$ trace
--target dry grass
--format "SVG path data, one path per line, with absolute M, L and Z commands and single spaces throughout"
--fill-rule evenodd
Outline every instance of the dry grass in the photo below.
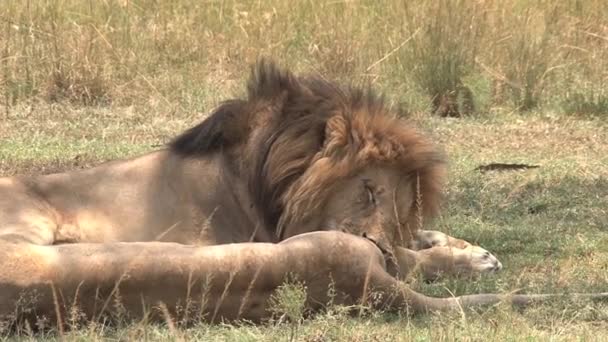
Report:
M 211 1 L 202 3 L 190 0 L 163 2 L 144 0 L 109 1 L 65 0 L 48 2 L 5 0 L 0 3 L 0 86 L 4 115 L 10 115 L 13 106 L 22 102 L 36 104 L 45 101 L 101 106 L 136 105 L 147 109 L 162 106 L 169 112 L 198 110 L 221 98 L 225 90 L 234 90 L 243 69 L 260 55 L 268 55 L 297 70 L 315 70 L 333 78 L 372 82 L 383 86 L 396 100 L 416 109 L 430 108 L 442 115 L 457 115 L 475 110 L 484 111 L 493 106 L 505 106 L 520 110 L 542 107 L 569 113 L 604 115 L 607 110 L 606 80 L 608 75 L 608 3 L 602 0 L 550 2 L 441 0 L 437 2 L 365 1 Z

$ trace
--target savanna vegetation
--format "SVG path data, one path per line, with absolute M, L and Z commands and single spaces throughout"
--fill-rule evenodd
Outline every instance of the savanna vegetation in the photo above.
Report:
M 411 285 L 424 293 L 443 296 L 483 292 L 606 292 L 608 280 L 608 2 L 600 0 L 535 1 L 523 0 L 349 1 L 254 1 L 4 0 L 0 2 L 0 175 L 46 173 L 89 166 L 106 160 L 136 155 L 164 145 L 172 136 L 203 118 L 220 101 L 240 93 L 251 62 L 266 55 L 299 72 L 316 72 L 345 83 L 370 84 L 396 105 L 406 109 L 410 117 L 441 144 L 449 156 L 449 181 L 443 215 L 428 226 L 477 243 L 495 253 L 506 268 L 499 273 L 478 279 L 448 279 L 428 284 L 413 280 Z M 75 320 L 71 331 L 51 330 L 33 335 L 31 327 L 21 326 L 16 333 L 19 339 L 124 340 L 286 340 L 324 341 L 343 340 L 574 340 L 608 340 L 608 304 L 565 300 L 520 311 L 501 305 L 484 310 L 414 316 L 373 312 L 362 307 L 354 317 L 336 305 L 312 317 L 302 314 L 302 284 L 287 284 L 275 296 L 276 319 L 264 325 L 235 324 L 182 326 L 168 316 L 165 323 L 131 322 L 109 327 L 100 322 L 82 325 Z M 474 168 L 493 162 L 520 163 L 541 166 L 530 170 L 481 173 Z

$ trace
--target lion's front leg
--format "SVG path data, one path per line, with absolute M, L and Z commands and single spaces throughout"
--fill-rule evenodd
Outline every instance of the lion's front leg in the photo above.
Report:
M 457 238 L 450 236 L 442 232 L 433 230 L 417 230 L 414 237 L 410 243 L 408 247 L 413 250 L 421 250 L 430 248 L 435 247 L 451 247 L 463 249 L 473 245 L 470 242 Z

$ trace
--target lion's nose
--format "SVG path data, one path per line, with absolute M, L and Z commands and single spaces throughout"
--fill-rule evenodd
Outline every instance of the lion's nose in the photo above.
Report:
M 369 240 L 375 244 L 383 253 L 387 253 L 391 251 L 391 249 L 384 239 L 381 237 L 376 236 L 375 234 L 371 234 L 366 232 L 364 232 L 360 235 L 364 238 Z
M 363 232 L 361 235 L 362 237 L 371 241 L 375 243 L 376 244 L 378 244 L 382 241 L 372 234 L 366 233 L 368 232 Z

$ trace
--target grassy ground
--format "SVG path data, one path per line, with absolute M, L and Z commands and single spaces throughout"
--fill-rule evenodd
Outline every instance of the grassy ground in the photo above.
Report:
M 608 2 L 600 0 L 547 2 L 521 0 L 487 1 L 284 1 L 105 1 L 71 0 L 51 1 L 4 0 L 0 2 L 0 175 L 43 173 L 84 167 L 107 160 L 140 154 L 166 143 L 170 137 L 201 119 L 219 101 L 240 90 L 246 66 L 260 55 L 271 56 L 296 70 L 318 71 L 334 79 L 372 83 L 395 103 L 410 108 L 413 120 L 429 132 L 449 152 L 450 170 L 445 209 L 433 227 L 477 243 L 496 253 L 506 267 L 501 273 L 476 280 L 446 280 L 431 284 L 415 282 L 411 286 L 425 293 L 442 296 L 486 291 L 565 292 L 605 291 L 608 284 L 608 98 Z M 94 326 L 67 333 L 73 340 L 119 339 L 283 340 L 291 338 L 312 341 L 349 340 L 594 340 L 608 340 L 608 305 L 564 301 L 520 311 L 501 306 L 475 312 L 407 317 L 375 312 L 359 318 L 348 317 L 338 307 L 309 319 L 300 325 L 274 324 L 259 326 L 197 326 L 184 330 L 156 325 L 134 324 L 113 329 Z M 492 162 L 519 162 L 541 166 L 527 171 L 478 173 L 475 167 Z M 446 107 L 455 100 L 459 111 L 473 114 L 463 119 L 443 119 L 428 114 Z

